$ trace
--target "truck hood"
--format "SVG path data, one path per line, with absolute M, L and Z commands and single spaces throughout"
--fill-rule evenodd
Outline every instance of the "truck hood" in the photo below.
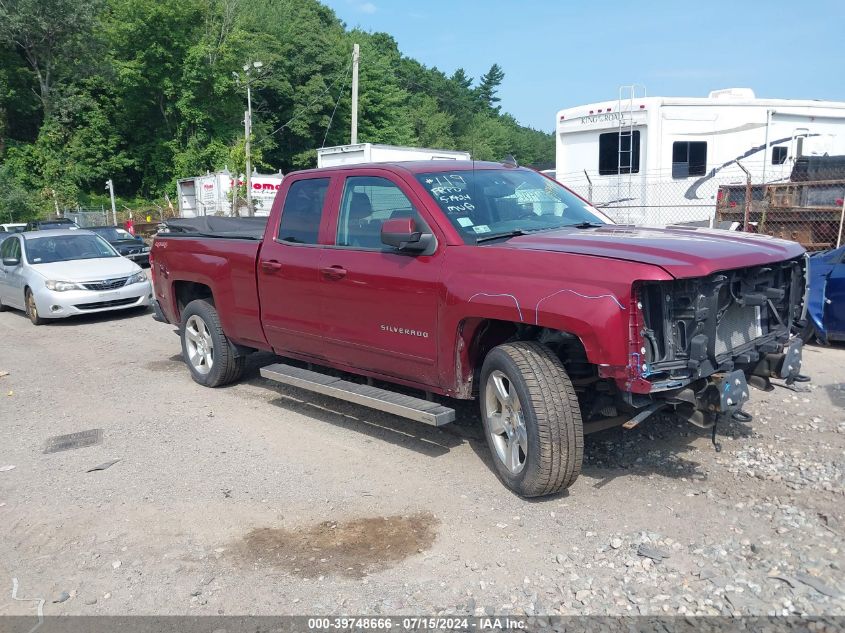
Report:
M 761 235 L 693 227 L 670 227 L 646 228 L 617 225 L 583 229 L 566 228 L 515 237 L 500 245 L 507 248 L 561 252 L 619 259 L 659 266 L 675 278 L 700 277 L 719 271 L 778 262 L 801 255 L 805 250 L 797 243 Z

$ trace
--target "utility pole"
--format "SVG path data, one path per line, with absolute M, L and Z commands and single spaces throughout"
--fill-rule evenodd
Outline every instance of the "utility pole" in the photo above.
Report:
M 359 68 L 360 50 L 358 44 L 354 44 L 353 49 L 352 70 L 351 125 L 351 135 L 350 144 L 357 144 L 358 140 L 358 78 Z
M 113 183 L 112 179 L 109 179 L 106 184 L 106 188 L 109 190 L 110 194 L 112 212 L 112 216 L 114 225 L 117 225 L 116 208 L 114 190 Z

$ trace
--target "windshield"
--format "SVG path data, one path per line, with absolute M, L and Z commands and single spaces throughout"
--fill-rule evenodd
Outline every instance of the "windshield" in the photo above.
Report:
M 74 260 L 119 257 L 112 247 L 103 239 L 97 235 L 69 233 L 68 235 L 31 238 L 25 239 L 25 250 L 27 258 L 30 264 L 40 264 Z
M 90 229 L 109 241 L 132 240 L 136 240 L 136 238 L 127 231 L 119 228 L 94 228 Z
M 54 222 L 42 222 L 38 225 L 41 230 L 62 229 L 75 229 L 79 228 L 76 224 L 68 221 L 64 222 L 60 221 Z
M 461 234 L 466 243 L 473 244 L 479 239 L 521 232 L 525 233 L 587 223 L 604 224 L 609 221 L 596 209 L 559 184 L 527 169 L 507 169 L 428 173 L 416 175 L 419 181 L 432 196 L 453 225 Z

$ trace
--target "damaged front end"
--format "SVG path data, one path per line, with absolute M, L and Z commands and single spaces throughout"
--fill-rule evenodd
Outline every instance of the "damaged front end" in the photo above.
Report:
M 633 410 L 670 408 L 697 427 L 712 428 L 720 415 L 741 415 L 742 406 L 749 398 L 749 386 L 771 390 L 770 378 L 784 379 L 790 384 L 800 375 L 802 342 L 792 332 L 794 324 L 800 319 L 805 286 L 805 259 L 798 258 L 777 263 L 715 273 L 707 277 L 643 283 L 638 288 L 632 314 L 632 348 L 629 372 L 631 388 L 624 398 Z

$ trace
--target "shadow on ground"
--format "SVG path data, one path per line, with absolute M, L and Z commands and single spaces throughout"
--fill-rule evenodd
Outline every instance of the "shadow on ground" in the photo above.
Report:
M 150 308 L 143 305 L 143 307 L 136 307 L 119 310 L 76 315 L 62 318 L 52 319 L 47 319 L 44 325 L 37 327 L 76 327 L 109 321 L 116 322 L 125 321 L 137 318 L 149 318 Z M 8 313 L 16 315 L 20 318 L 28 320 L 28 318 L 24 312 L 12 309 Z

